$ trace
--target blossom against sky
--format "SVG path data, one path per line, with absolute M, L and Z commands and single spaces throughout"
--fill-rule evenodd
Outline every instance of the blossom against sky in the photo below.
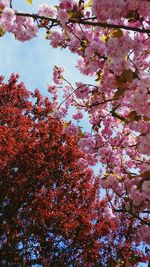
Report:
M 50 45 L 48 40 L 45 40 L 45 32 L 40 30 L 40 38 L 35 38 L 29 41 L 23 43 L 16 40 L 14 38 L 11 34 L 6 33 L 0 40 L 0 74 L 5 76 L 7 80 L 12 72 L 20 74 L 20 80 L 26 83 L 26 86 L 33 90 L 36 88 L 39 88 L 43 94 L 47 94 L 47 83 L 52 83 L 52 70 L 54 65 L 61 66 L 65 66 L 65 76 L 69 81 L 74 82 L 74 73 L 76 76 L 76 81 L 81 81 L 87 79 L 86 77 L 81 75 L 78 70 L 75 69 L 76 61 L 76 56 L 72 54 L 68 51 L 64 49 L 53 49 Z M 27 4 L 24 0 L 19 1 L 14 1 L 13 5 L 16 9 L 21 11 L 36 12 L 38 9 L 39 5 L 43 3 L 43 0 L 38 0 L 34 1 L 32 6 Z M 56 4 L 59 1 L 51 1 L 45 0 L 44 3 Z

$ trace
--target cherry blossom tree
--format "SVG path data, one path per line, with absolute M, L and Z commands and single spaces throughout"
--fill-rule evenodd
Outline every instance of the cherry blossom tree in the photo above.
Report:
M 78 144 L 85 156 L 80 160 L 81 166 L 99 166 L 99 182 L 107 197 L 107 208 L 104 213 L 105 219 L 116 223 L 120 222 L 120 227 L 124 227 L 120 216 L 125 216 L 135 228 L 133 238 L 135 242 L 150 243 L 150 224 L 149 220 L 150 206 L 150 95 L 149 85 L 150 81 L 149 73 L 150 43 L 150 0 L 118 0 L 114 2 L 110 0 L 79 1 L 75 0 L 60 0 L 56 6 L 47 5 L 43 3 L 36 14 L 21 12 L 13 9 L 13 1 L 0 0 L 1 15 L 0 20 L 1 30 L 1 36 L 8 32 L 14 35 L 17 40 L 24 42 L 36 37 L 41 28 L 45 29 L 47 40 L 53 48 L 60 48 L 67 49 L 78 55 L 77 67 L 82 74 L 94 78 L 93 84 L 86 84 L 82 81 L 76 81 L 75 87 L 66 79 L 63 67 L 54 66 L 53 77 L 54 84 L 50 85 L 48 89 L 53 99 L 52 108 L 55 115 L 64 119 L 72 106 L 76 107 L 76 114 L 72 114 L 72 119 L 82 124 L 82 119 L 85 113 L 88 115 L 91 131 L 78 135 Z M 77 128 L 68 122 L 66 129 L 76 135 Z M 58 100 L 58 93 L 61 85 L 64 94 L 62 104 Z

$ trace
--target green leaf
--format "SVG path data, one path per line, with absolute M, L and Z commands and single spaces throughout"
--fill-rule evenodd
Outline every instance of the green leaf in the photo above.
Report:
M 110 32 L 109 36 L 112 37 L 114 37 L 119 38 L 123 36 L 123 33 L 121 29 L 114 29 Z
M 86 10 L 88 8 L 92 7 L 92 0 L 89 1 L 89 2 L 84 5 L 84 10 Z
M 104 35 L 100 37 L 100 40 L 105 43 L 106 42 L 108 41 L 109 37 Z
M 0 28 L 0 37 L 4 36 L 5 32 L 5 31 L 1 26 Z
M 32 0 L 26 0 L 26 1 L 28 4 L 32 5 Z

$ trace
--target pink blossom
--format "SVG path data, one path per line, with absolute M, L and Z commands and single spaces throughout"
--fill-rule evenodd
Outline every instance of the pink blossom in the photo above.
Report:
M 112 221 L 116 220 L 116 217 L 113 212 L 111 208 L 107 207 L 106 207 L 103 215 L 106 220 L 111 222 Z
M 146 225 L 141 225 L 138 231 L 138 235 L 137 233 L 139 240 L 140 241 L 142 241 L 148 244 L 150 244 L 150 227 Z
M 63 75 L 64 69 L 65 68 L 61 67 L 54 66 L 53 71 L 53 79 L 56 84 L 62 84 L 63 82 Z
M 105 163 L 103 164 L 107 163 L 108 159 L 109 161 L 112 154 L 112 150 L 111 147 L 103 147 L 98 149 L 98 154 L 100 157 L 100 162 Z
M 89 165 L 91 166 L 95 166 L 97 163 L 97 157 L 96 159 L 95 154 L 87 154 L 86 159 L 87 160 Z
M 9 6 L 10 2 L 9 0 L 0 0 L 0 9 L 4 9 L 4 8 Z
M 75 84 L 77 85 L 77 89 L 75 90 L 75 94 L 77 98 L 82 98 L 82 99 L 88 96 L 88 95 L 90 91 L 89 87 L 87 85 L 80 82 L 80 83 Z
M 67 9 L 65 10 L 70 11 L 73 7 L 73 5 L 74 1 L 72 0 L 60 0 L 60 8 L 63 9 Z
M 107 188 L 111 188 L 116 189 L 118 186 L 118 182 L 115 176 L 114 175 L 110 175 L 105 179 L 101 180 L 101 183 L 102 187 Z
M 66 10 L 64 9 L 59 9 L 58 14 L 58 19 L 63 26 L 65 26 L 66 23 L 68 19 L 68 15 Z
M 75 135 L 76 135 L 78 131 L 76 127 L 77 126 L 75 126 L 72 124 L 70 124 L 67 128 L 66 126 L 65 132 L 67 132 L 67 134 L 72 135 L 70 136 Z
M 77 112 L 79 113 L 73 114 L 72 118 L 73 116 L 73 119 L 78 120 L 82 119 L 83 117 L 83 116 L 82 112 Z
M 39 10 L 38 14 L 41 16 L 48 17 L 48 18 L 52 18 L 56 17 L 57 13 L 57 9 L 54 7 L 50 6 L 46 4 L 43 4 L 39 6 Z
M 141 205 L 144 199 L 144 198 L 143 194 L 136 190 L 134 191 L 130 194 L 130 198 L 132 199 L 133 203 L 133 205 L 138 207 L 139 206 Z
M 49 40 L 50 38 L 50 43 L 52 47 L 56 48 L 62 44 L 63 42 L 63 37 L 62 33 L 58 32 L 54 31 L 56 32 L 52 32 L 48 38 Z
M 89 151 L 94 148 L 95 144 L 95 142 L 93 138 L 91 137 L 86 137 L 88 138 L 84 138 L 80 139 L 80 142 L 79 140 L 78 144 L 84 151 Z
M 14 32 L 15 28 L 15 24 L 16 16 L 14 10 L 13 10 L 10 8 L 6 7 L 3 11 L 0 19 L 0 24 L 6 31 L 10 32 Z
M 53 85 L 48 85 L 48 92 L 52 94 L 56 94 L 57 92 L 57 88 L 55 84 Z
M 15 30 L 14 32 L 16 39 L 17 39 L 23 42 L 31 39 L 37 36 L 38 36 L 38 28 L 33 19 L 33 18 L 21 16 L 19 18 L 17 15 L 16 19 L 15 24 L 16 22 L 15 26 Z
M 129 12 L 131 10 L 139 10 L 139 12 L 142 16 L 147 17 L 150 11 L 150 7 L 149 3 L 146 2 L 146 5 L 143 6 L 143 2 L 142 4 L 141 1 L 135 1 L 125 0 L 127 1 L 121 0 L 116 0 L 115 3 L 114 1 L 112 6 L 112 0 L 93 0 L 93 4 L 92 8 L 93 14 L 97 16 L 97 17 L 100 21 L 104 20 L 105 21 L 108 19 L 114 20 L 118 20 L 124 17 L 126 17 L 128 11 Z
M 145 180 L 142 185 L 142 189 L 145 191 L 146 191 L 150 192 L 150 180 Z
M 144 154 L 150 156 L 150 133 L 145 134 L 143 137 L 143 135 L 138 138 L 140 142 L 139 147 L 139 151 Z

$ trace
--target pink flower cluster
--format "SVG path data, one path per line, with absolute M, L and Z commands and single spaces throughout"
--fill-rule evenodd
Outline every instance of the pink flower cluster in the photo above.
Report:
M 7 31 L 10 32 L 14 32 L 16 18 L 15 13 L 11 8 L 7 8 L 7 6 L 3 11 L 0 19 L 0 23 L 3 28 Z
M 15 38 L 21 41 L 26 41 L 31 39 L 37 36 L 38 34 L 38 28 L 34 21 L 32 17 L 18 16 L 16 16 L 15 12 L 10 8 L 6 7 L 3 11 L 0 20 L 0 24 L 3 29 L 4 27 L 4 30 L 13 33 L 15 36 Z
M 0 8 L 1 10 L 5 8 L 5 7 L 9 7 L 10 3 L 10 0 L 0 0 Z
M 53 71 L 53 80 L 55 83 L 55 84 L 59 85 L 57 84 L 62 84 L 63 82 L 63 77 L 64 69 L 65 68 L 61 67 L 54 66 Z
M 113 212 L 111 208 L 107 207 L 107 209 L 106 207 L 103 215 L 106 220 L 110 222 L 112 222 L 116 221 L 116 217 Z
M 61 9 L 66 9 L 64 10 L 70 11 L 72 9 L 75 2 L 74 0 L 60 0 L 60 5 L 59 5 Z
M 82 83 L 78 83 L 76 84 L 77 86 L 77 90 L 75 91 L 75 95 L 78 99 L 79 98 L 83 99 L 87 97 L 89 92 L 90 92 L 90 88 L 84 84 Z
M 74 115 L 72 116 L 74 120 L 80 120 L 84 117 L 83 116 L 82 112 L 77 112 L 76 114 L 72 114 Z
M 90 153 L 93 152 L 94 146 L 95 146 L 95 142 L 93 138 L 90 136 L 86 136 L 88 137 L 85 137 L 81 139 L 80 140 L 78 144 L 86 153 Z
M 39 7 L 38 15 L 39 14 L 41 16 L 43 16 L 47 18 L 55 18 L 57 14 L 57 10 L 56 7 L 50 6 L 46 4 L 41 4 Z
M 60 21 L 61 25 L 65 27 L 65 25 L 68 19 L 69 18 L 68 13 L 69 12 L 73 9 L 73 7 L 76 2 L 75 0 L 60 0 L 59 8 L 58 13 L 58 20 Z
M 101 21 L 111 20 L 115 20 L 116 21 L 121 19 L 122 18 L 126 18 L 129 12 L 130 11 L 134 11 L 138 10 L 138 11 L 142 18 L 143 17 L 148 18 L 150 11 L 150 5 L 148 1 L 145 1 L 143 6 L 143 2 L 139 0 L 129 1 L 131 0 L 125 0 L 127 1 L 121 0 L 117 0 L 113 2 L 113 6 L 111 0 L 93 0 L 93 4 L 92 9 L 93 14 L 97 16 L 97 18 Z

